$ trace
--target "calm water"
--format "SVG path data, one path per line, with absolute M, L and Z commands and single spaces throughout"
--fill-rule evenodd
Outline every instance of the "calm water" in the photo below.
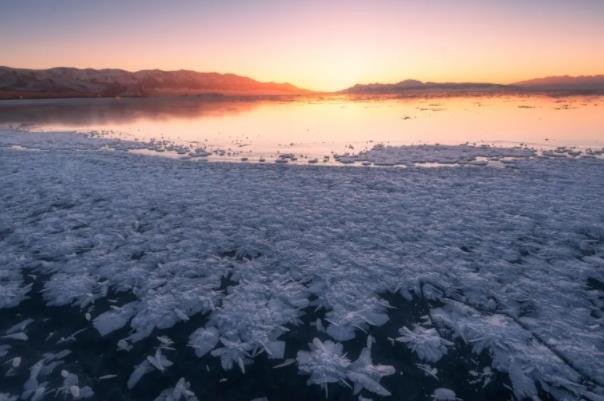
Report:
M 335 152 L 356 152 L 380 143 L 395 145 L 428 143 L 457 144 L 468 142 L 507 145 L 525 143 L 537 147 L 575 146 L 582 147 L 604 147 L 604 97 L 478 96 L 467 97 L 353 100 L 342 98 L 282 101 L 218 101 L 189 98 L 37 100 L 0 101 L 0 126 L 20 126 L 38 130 L 56 130 L 103 131 L 106 135 L 132 139 L 165 139 L 181 143 L 201 144 L 210 150 L 222 149 L 227 152 L 225 157 L 238 160 L 246 156 L 252 161 L 261 157 L 273 157 L 279 153 L 290 153 L 318 157 Z

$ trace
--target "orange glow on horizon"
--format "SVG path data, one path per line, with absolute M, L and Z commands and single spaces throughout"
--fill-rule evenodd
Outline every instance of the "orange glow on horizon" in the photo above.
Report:
M 282 3 L 270 0 L 263 0 L 231 5 L 211 2 L 179 2 L 179 6 L 154 1 L 142 8 L 135 0 L 116 7 L 101 4 L 89 5 L 81 10 L 65 9 L 55 12 L 45 2 L 32 9 L 0 12 L 0 46 L 3 50 L 1 64 L 13 67 L 40 68 L 63 66 L 135 70 L 150 69 L 228 72 L 263 81 L 288 82 L 303 88 L 328 91 L 340 90 L 358 83 L 384 82 L 390 83 L 412 78 L 426 81 L 511 83 L 522 80 L 554 75 L 587 75 L 604 74 L 604 26 L 601 22 L 604 3 L 593 0 L 579 0 L 575 3 L 537 0 L 528 4 L 515 1 L 495 2 L 460 0 L 453 5 L 443 0 L 397 2 L 386 0 L 368 2 L 335 0 L 328 3 L 313 0 Z M 46 23 L 35 24 L 36 18 Z

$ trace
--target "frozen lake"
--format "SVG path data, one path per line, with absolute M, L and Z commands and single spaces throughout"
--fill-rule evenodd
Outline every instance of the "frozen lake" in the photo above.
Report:
M 204 100 L 193 98 L 34 100 L 0 101 L 0 126 L 18 126 L 36 130 L 59 130 L 100 131 L 106 136 L 146 141 L 165 139 L 171 142 L 193 146 L 200 146 L 213 153 L 210 159 L 239 161 L 246 157 L 251 163 L 262 159 L 271 160 L 284 153 L 294 153 L 302 163 L 334 153 L 357 152 L 371 148 L 378 143 L 389 145 L 444 144 L 455 145 L 467 142 L 503 146 L 527 145 L 540 148 L 554 148 L 559 146 L 604 147 L 604 98 L 583 96 L 568 97 L 522 96 L 475 96 L 392 99 L 356 99 L 337 98 L 284 100 Z
M 602 400 L 604 396 L 604 228 L 603 106 L 600 98 L 478 97 L 470 98 L 224 102 L 189 99 L 108 99 L 1 102 L 0 112 L 0 401 L 29 400 L 208 401 L 407 400 L 419 401 Z M 308 166 L 308 162 L 336 152 L 338 163 L 357 163 L 361 168 Z M 268 163 L 205 163 L 203 159 L 241 161 L 241 157 Z M 177 153 L 183 149 L 208 149 L 210 157 Z M 147 157 L 134 151 L 175 153 L 177 157 Z M 287 162 L 305 166 L 270 163 L 288 152 Z

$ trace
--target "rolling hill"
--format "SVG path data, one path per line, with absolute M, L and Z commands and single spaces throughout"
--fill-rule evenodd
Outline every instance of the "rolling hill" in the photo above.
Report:
M 185 70 L 174 71 L 148 70 L 133 72 L 117 69 L 82 69 L 61 67 L 41 70 L 0 67 L 0 98 L 45 98 L 68 97 L 126 97 L 202 95 L 246 96 L 298 95 L 309 92 L 286 83 L 261 82 L 245 77 L 232 74 L 208 73 Z

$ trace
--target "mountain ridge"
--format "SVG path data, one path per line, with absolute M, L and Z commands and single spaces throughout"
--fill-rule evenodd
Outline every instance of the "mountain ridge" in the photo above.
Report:
M 487 92 L 549 92 L 572 93 L 604 93 L 604 75 L 574 76 L 564 75 L 566 76 L 555 76 L 532 79 L 509 84 L 501 84 L 482 82 L 425 82 L 409 79 L 394 83 L 381 83 L 357 84 L 341 91 L 339 93 L 368 95 L 375 94 L 397 94 L 418 91 Z
M 595 88 L 604 89 L 604 74 L 599 74 L 597 75 L 588 75 L 572 76 L 568 75 L 556 76 L 551 76 L 521 81 L 512 85 L 515 85 L 527 88 L 540 89 L 550 89 L 554 90 L 557 89 L 578 90 L 593 89 Z
M 246 77 L 230 73 L 202 72 L 187 70 L 166 71 L 155 69 L 142 70 L 132 72 L 120 69 L 103 69 L 60 67 L 45 69 L 28 69 L 0 66 L 0 98 L 89 97 L 128 97 L 201 95 L 248 96 L 262 96 L 299 95 L 311 92 L 288 83 L 262 82 Z
M 46 69 L 29 69 L 0 66 L 0 99 L 37 98 L 121 97 L 186 96 L 217 96 L 240 97 L 275 96 L 292 96 L 329 93 L 308 90 L 288 83 L 262 82 L 243 76 L 231 73 L 201 72 L 183 69 L 168 71 L 157 69 L 146 69 L 133 72 L 115 68 L 96 69 L 90 68 L 57 67 Z M 430 93 L 530 93 L 539 92 L 569 94 L 604 94 L 604 75 L 569 76 L 569 75 L 538 78 L 517 82 L 509 85 L 485 82 L 424 82 L 412 79 L 403 80 L 396 83 L 380 83 L 358 84 L 331 94 L 354 95 L 394 95 Z

